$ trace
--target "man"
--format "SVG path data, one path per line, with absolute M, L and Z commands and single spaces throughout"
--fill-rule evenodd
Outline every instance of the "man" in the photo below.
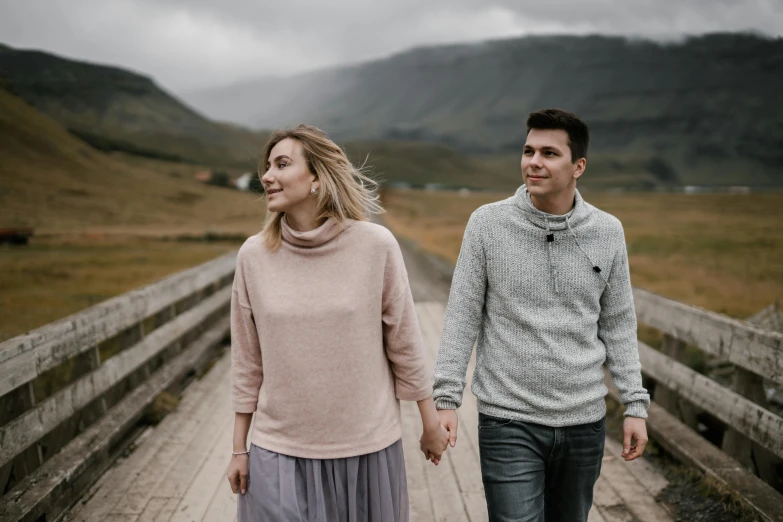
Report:
M 472 389 L 478 401 L 480 461 L 490 521 L 586 521 L 592 502 L 593 487 L 599 475 L 605 442 L 605 388 L 602 367 L 605 361 L 625 407 L 623 457 L 630 461 L 642 455 L 647 439 L 645 420 L 650 397 L 642 386 L 636 336 L 636 323 L 623 228 L 617 219 L 585 202 L 576 188 L 577 179 L 584 173 L 589 137 L 587 126 L 573 114 L 555 108 L 530 113 L 521 163 L 524 184 L 511 198 L 478 208 L 468 222 L 452 283 L 435 373 L 435 398 L 442 424 L 450 431 L 450 445 L 457 443 L 457 414 L 465 384 L 465 374 L 475 341 L 478 350 Z

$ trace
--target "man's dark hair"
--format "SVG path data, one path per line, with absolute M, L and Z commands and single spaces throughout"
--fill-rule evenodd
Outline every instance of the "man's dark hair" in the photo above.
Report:
M 531 129 L 546 130 L 564 130 L 568 136 L 568 143 L 571 153 L 571 160 L 574 164 L 579 158 L 586 158 L 589 141 L 589 131 L 587 125 L 575 115 L 562 109 L 552 108 L 540 110 L 529 114 L 526 123 L 528 135 Z

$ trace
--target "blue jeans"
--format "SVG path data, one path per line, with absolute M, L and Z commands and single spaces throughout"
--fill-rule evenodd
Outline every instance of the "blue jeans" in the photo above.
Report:
M 490 522 L 586 522 L 592 504 L 593 488 L 600 474 L 605 441 L 605 418 L 593 423 L 555 428 L 536 424 L 493 417 L 479 413 L 479 441 L 481 468 Z

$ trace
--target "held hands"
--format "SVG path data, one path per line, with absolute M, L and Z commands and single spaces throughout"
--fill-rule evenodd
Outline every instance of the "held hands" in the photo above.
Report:
M 420 439 L 420 448 L 427 459 L 433 462 L 433 464 L 438 465 L 448 445 L 449 433 L 440 423 L 428 425 L 424 427 L 423 433 Z
M 236 494 L 240 492 L 244 495 L 247 490 L 248 469 L 249 455 L 245 454 L 239 455 L 232 455 L 227 471 L 227 478 L 230 484 L 233 493 Z
M 429 431 L 425 429 L 425 431 L 420 440 L 421 449 L 427 459 L 438 465 L 444 452 L 448 446 L 455 447 L 457 436 L 457 430 L 458 420 L 456 410 L 438 410 L 439 423 L 437 426 L 433 424 Z M 434 446 L 430 446 L 430 441 L 433 441 Z
M 627 461 L 635 460 L 642 455 L 646 446 L 648 440 L 645 419 L 641 418 L 626 416 L 623 425 L 623 449 L 621 456 Z

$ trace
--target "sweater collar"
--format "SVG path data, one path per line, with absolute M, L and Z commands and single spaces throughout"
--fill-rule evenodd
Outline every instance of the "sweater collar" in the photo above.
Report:
M 334 217 L 330 217 L 321 225 L 317 228 L 309 231 L 302 232 L 294 230 L 287 222 L 285 214 L 281 221 L 283 241 L 295 246 L 307 248 L 311 248 L 319 246 L 326 243 L 335 237 L 351 224 L 347 221 L 343 224 Z
M 522 185 L 517 190 L 514 197 L 515 204 L 522 210 L 529 221 L 536 226 L 543 229 L 560 230 L 564 230 L 568 227 L 566 221 L 567 219 L 571 226 L 576 226 L 585 220 L 588 213 L 585 203 L 579 191 L 575 190 L 575 200 L 574 207 L 567 213 L 563 215 L 554 215 L 540 210 L 534 206 L 526 186 Z

